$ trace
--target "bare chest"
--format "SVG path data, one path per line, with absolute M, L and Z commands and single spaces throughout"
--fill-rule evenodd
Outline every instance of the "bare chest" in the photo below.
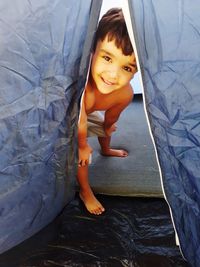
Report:
M 85 98 L 85 105 L 86 113 L 89 114 L 93 112 L 98 110 L 100 111 L 104 111 L 109 109 L 114 105 L 117 103 L 117 96 L 116 98 L 115 94 L 105 95 L 100 94 L 98 95 L 91 93 L 86 93 Z

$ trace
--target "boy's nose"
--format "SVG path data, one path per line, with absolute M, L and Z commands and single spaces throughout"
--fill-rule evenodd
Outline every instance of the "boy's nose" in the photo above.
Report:
M 118 68 L 113 68 L 109 70 L 108 73 L 110 78 L 116 80 L 118 76 Z

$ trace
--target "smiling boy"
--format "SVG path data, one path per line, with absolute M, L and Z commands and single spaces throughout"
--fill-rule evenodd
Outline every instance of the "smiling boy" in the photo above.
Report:
M 130 82 L 137 70 L 136 61 L 132 46 L 128 34 L 122 11 L 120 8 L 112 8 L 102 18 L 99 23 L 94 44 L 94 49 L 88 81 L 82 97 L 81 106 L 78 129 L 79 163 L 77 177 L 80 187 L 79 195 L 81 199 L 90 213 L 98 215 L 106 210 L 99 201 L 95 197 L 89 184 L 88 173 L 88 165 L 92 149 L 87 141 L 87 137 L 93 135 L 98 136 L 98 140 L 101 147 L 101 151 L 104 156 L 111 156 L 124 157 L 128 156 L 127 150 L 115 149 L 110 148 L 111 135 L 116 129 L 115 123 L 117 122 L 121 113 L 128 105 L 132 101 L 133 95 L 133 91 L 131 87 Z M 105 111 L 104 117 L 101 117 L 97 111 Z

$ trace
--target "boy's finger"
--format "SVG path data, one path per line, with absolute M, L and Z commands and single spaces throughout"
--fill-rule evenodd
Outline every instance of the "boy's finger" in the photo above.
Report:
M 88 161 L 87 160 L 83 160 L 82 163 L 82 167 L 86 166 L 87 164 L 88 166 Z
M 85 163 L 82 159 L 82 163 L 81 166 L 84 167 L 85 165 Z
M 80 167 L 84 167 L 85 165 L 83 160 L 80 160 L 79 164 L 77 165 Z
M 81 167 L 82 165 L 81 159 L 78 163 L 78 166 Z
M 89 164 L 90 160 L 80 160 L 78 163 L 79 168 L 80 167 L 83 167 Z

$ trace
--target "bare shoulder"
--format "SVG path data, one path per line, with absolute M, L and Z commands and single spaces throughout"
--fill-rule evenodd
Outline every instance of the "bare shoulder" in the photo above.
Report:
M 116 122 L 118 119 L 122 111 L 131 103 L 133 96 L 133 90 L 131 86 L 132 85 L 127 85 L 127 86 L 122 88 L 117 91 L 115 91 L 116 95 L 111 98 L 115 101 L 113 101 L 113 105 L 107 110 L 106 111 L 105 116 L 105 120 L 111 120 L 112 122 Z
M 124 102 L 123 103 L 125 104 L 131 102 L 133 98 L 133 94 L 134 95 L 132 86 L 129 84 L 123 88 L 120 91 L 119 89 L 119 93 L 118 98 L 120 103 Z
M 117 95 L 113 96 L 113 104 L 110 108 L 110 110 L 117 110 L 115 111 L 120 112 L 128 106 L 131 102 L 133 98 L 134 92 L 133 94 L 133 90 L 130 84 L 125 87 L 121 88 L 118 92 L 116 90 L 116 94 Z

